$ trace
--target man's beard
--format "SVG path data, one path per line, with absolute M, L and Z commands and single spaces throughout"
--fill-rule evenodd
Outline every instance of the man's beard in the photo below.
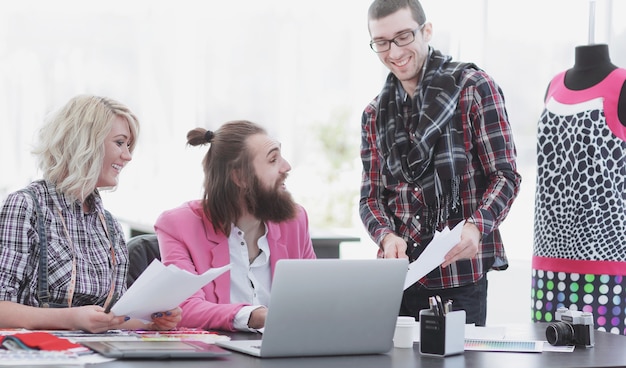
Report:
M 247 194 L 246 202 L 248 207 L 248 211 L 254 216 L 262 221 L 281 222 L 295 218 L 297 214 L 297 205 L 292 198 L 291 194 L 280 187 L 265 188 L 255 174 L 251 193 Z M 254 196 L 254 200 L 250 200 L 249 196 Z

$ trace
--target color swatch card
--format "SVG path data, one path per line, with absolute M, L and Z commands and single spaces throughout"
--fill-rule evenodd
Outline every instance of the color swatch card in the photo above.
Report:
M 522 340 L 491 340 L 469 339 L 465 339 L 464 347 L 466 351 L 483 351 L 506 352 L 532 352 L 541 353 L 543 350 L 544 341 Z

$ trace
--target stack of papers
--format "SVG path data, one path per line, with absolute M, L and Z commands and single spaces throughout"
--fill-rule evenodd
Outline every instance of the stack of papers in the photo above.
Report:
M 420 256 L 413 262 L 409 266 L 404 286 L 405 290 L 437 267 L 443 263 L 445 255 L 456 245 L 460 242 L 462 228 L 466 221 L 462 221 L 451 230 L 447 226 L 444 230 L 435 232 L 433 239 L 428 245 Z
M 202 274 L 192 274 L 173 265 L 165 266 L 156 258 L 144 271 L 111 309 L 112 313 L 119 316 L 127 316 L 150 322 L 152 313 L 170 310 L 176 307 L 204 286 L 231 268 L 231 264 L 218 268 L 211 269 Z

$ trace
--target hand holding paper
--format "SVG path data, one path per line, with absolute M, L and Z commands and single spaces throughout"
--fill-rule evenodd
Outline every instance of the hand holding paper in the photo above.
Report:
M 164 266 L 160 261 L 155 259 L 144 271 L 111 309 L 112 313 L 119 316 L 123 315 L 147 321 L 151 320 L 151 313 L 165 311 L 173 309 L 201 288 L 231 268 L 230 264 L 219 268 L 211 269 L 202 274 L 198 275 L 180 269 L 174 265 Z
M 451 230 L 447 227 L 440 232 L 436 231 L 431 243 L 425 249 L 421 255 L 413 262 L 409 266 L 404 286 L 405 290 L 431 271 L 443 263 L 445 255 L 457 244 L 460 242 L 462 229 L 466 221 L 462 221 Z

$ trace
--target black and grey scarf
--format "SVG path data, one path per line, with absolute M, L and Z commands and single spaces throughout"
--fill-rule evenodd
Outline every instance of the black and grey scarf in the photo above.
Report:
M 405 124 L 402 114 L 402 102 L 397 90 L 398 80 L 391 72 L 380 95 L 377 119 L 378 143 L 387 166 L 391 173 L 397 180 L 422 186 L 424 200 L 429 209 L 428 213 L 430 218 L 424 220 L 431 228 L 447 220 L 451 210 L 456 210 L 460 202 L 459 188 L 461 175 L 466 167 L 467 160 L 464 142 L 462 120 L 454 118 L 461 90 L 459 80 L 464 68 L 477 68 L 472 64 L 451 62 L 451 57 L 442 55 L 439 51 L 432 50 L 423 79 L 413 97 L 411 115 Z

